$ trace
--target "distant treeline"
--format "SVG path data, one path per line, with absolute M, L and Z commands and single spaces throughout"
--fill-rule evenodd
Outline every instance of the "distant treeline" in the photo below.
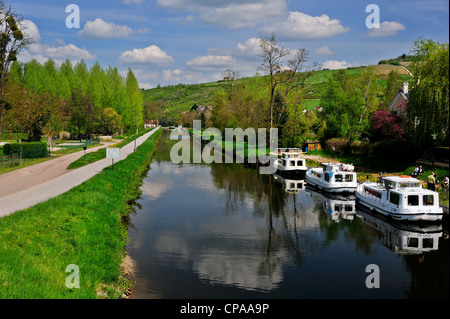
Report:
M 42 64 L 35 60 L 25 63 L 15 62 L 11 65 L 5 99 L 9 106 L 7 121 L 17 130 L 30 133 L 30 139 L 38 139 L 38 135 L 53 135 L 62 131 L 67 131 L 78 137 L 85 137 L 94 134 L 109 134 L 120 131 L 132 131 L 137 125 L 143 127 L 143 100 L 142 93 L 133 72 L 129 69 L 126 79 L 121 75 L 116 67 L 102 68 L 98 62 L 89 68 L 84 61 L 72 65 L 71 61 L 67 60 L 58 66 L 54 60 L 50 59 Z M 41 115 L 32 123 L 23 119 L 20 113 L 24 110 L 35 112 Z M 32 107 L 23 104 L 33 104 L 31 98 L 47 105 L 36 105 Z M 22 98 L 16 96 L 22 91 Z M 31 96 L 27 102 L 26 96 Z
M 380 60 L 378 64 L 380 65 L 384 64 L 397 65 L 401 65 L 400 62 L 408 62 L 413 60 L 413 56 L 411 55 L 410 55 L 403 54 L 395 58 L 383 60 Z

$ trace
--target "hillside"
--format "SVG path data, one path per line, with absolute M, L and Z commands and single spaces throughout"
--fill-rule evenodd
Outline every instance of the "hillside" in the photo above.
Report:
M 209 82 L 211 83 L 193 84 L 181 84 L 155 88 L 146 90 L 142 90 L 145 102 L 159 103 L 163 108 L 167 115 L 174 115 L 178 113 L 190 110 L 194 103 L 198 105 L 211 105 L 215 94 L 218 90 L 226 88 L 226 82 Z M 311 110 L 320 104 L 320 95 L 322 91 L 323 85 L 327 82 L 329 77 L 339 70 L 322 70 L 314 73 L 307 81 L 308 87 L 308 98 L 305 102 L 304 109 Z M 244 83 L 246 87 L 249 87 L 256 92 L 260 92 L 267 84 L 267 76 L 252 77 L 239 79 L 237 83 Z M 374 66 L 382 78 L 392 70 L 397 71 L 406 81 L 410 78 L 406 69 L 402 66 L 398 66 L 384 64 Z M 357 75 L 363 71 L 365 67 L 349 68 L 344 71 L 349 74 Z M 385 81 L 383 78 L 381 82 L 382 87 Z

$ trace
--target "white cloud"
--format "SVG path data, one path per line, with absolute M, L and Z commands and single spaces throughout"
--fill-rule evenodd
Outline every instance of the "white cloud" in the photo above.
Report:
M 73 44 L 69 44 L 60 46 L 51 46 L 44 44 L 36 43 L 32 43 L 29 47 L 22 55 L 21 53 L 20 59 L 23 63 L 34 59 L 41 63 L 45 62 L 49 57 L 59 64 L 65 60 L 68 59 L 74 62 L 81 61 L 82 59 L 87 60 L 93 60 L 97 57 L 92 54 L 85 48 L 79 48 Z
M 191 60 L 186 63 L 187 66 L 197 70 L 201 70 L 210 71 L 216 69 L 222 69 L 233 66 L 236 62 L 232 56 L 228 55 L 222 56 L 224 55 L 207 55 L 205 56 L 200 56 L 195 58 Z
M 331 69 L 331 70 L 338 69 L 345 69 L 352 66 L 352 64 L 351 64 L 346 61 L 328 60 L 322 64 L 322 68 Z
M 299 12 L 290 12 L 288 17 L 282 21 L 263 28 L 263 31 L 268 32 L 274 32 L 280 40 L 293 40 L 312 39 L 325 38 L 348 32 L 349 28 L 344 27 L 338 19 L 330 19 L 330 17 L 324 14 L 320 16 L 315 17 Z
M 36 25 L 32 21 L 28 20 L 24 20 L 20 22 L 21 26 L 21 28 L 25 34 L 26 34 L 31 38 L 34 43 L 36 43 L 40 42 L 41 38 L 40 33 Z
M 398 31 L 402 31 L 405 30 L 405 26 L 400 23 L 392 21 L 393 22 L 386 21 L 381 23 L 379 28 L 372 28 L 370 32 L 368 34 L 369 37 L 377 37 L 388 36 L 392 36 L 396 35 Z
M 247 27 L 254 27 L 262 23 L 269 21 L 274 21 L 282 17 L 285 13 L 287 9 L 286 0 L 234 0 L 222 1 L 200 0 L 158 0 L 158 4 L 163 7 L 180 11 L 193 12 L 198 13 L 203 21 L 213 25 L 222 26 L 229 29 L 237 29 Z
M 94 21 L 88 21 L 82 30 L 78 32 L 81 37 L 95 40 L 98 39 L 116 38 L 127 37 L 136 32 L 126 25 L 117 25 L 111 22 L 107 22 L 100 18 L 96 18 Z M 137 32 L 148 31 L 148 29 L 144 30 L 135 31 Z
M 174 59 L 164 51 L 162 51 L 157 45 L 152 45 L 145 48 L 129 50 L 122 53 L 119 58 L 119 61 L 126 63 L 141 64 L 149 63 L 159 65 L 167 65 L 173 63 Z
M 330 49 L 327 47 L 329 46 L 324 46 L 317 48 L 315 51 L 316 54 L 323 55 L 332 55 L 335 53 Z
M 229 29 L 236 29 L 248 27 L 255 27 L 263 22 L 274 21 L 280 18 L 284 15 L 286 8 L 286 4 L 284 0 L 266 0 L 250 3 L 234 3 L 224 7 L 211 9 L 200 15 L 201 19 L 208 23 L 225 27 Z
M 235 55 L 241 58 L 245 59 L 258 57 L 260 53 L 260 41 L 261 39 L 252 37 L 254 38 L 250 38 L 243 44 L 239 43 L 237 44 L 237 48 L 234 53 L 235 53 Z
M 123 0 L 123 4 L 130 5 L 140 4 L 144 2 L 144 0 Z

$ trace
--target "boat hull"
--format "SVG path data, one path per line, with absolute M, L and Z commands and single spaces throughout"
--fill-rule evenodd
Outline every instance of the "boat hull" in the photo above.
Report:
M 406 209 L 398 208 L 391 208 L 387 205 L 383 206 L 381 205 L 377 205 L 374 200 L 363 195 L 359 192 L 355 193 L 357 199 L 356 203 L 367 208 L 372 212 L 377 213 L 389 218 L 400 221 L 425 222 L 437 222 L 442 220 L 443 214 L 442 208 L 434 209 L 425 212 L 413 211 L 412 212 Z

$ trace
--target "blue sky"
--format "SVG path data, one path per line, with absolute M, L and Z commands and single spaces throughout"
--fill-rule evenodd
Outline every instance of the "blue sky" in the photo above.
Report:
M 220 80 L 226 68 L 238 71 L 241 77 L 254 76 L 261 61 L 258 52 L 258 42 L 261 37 L 266 37 L 273 32 L 283 47 L 293 49 L 305 48 L 310 52 L 310 60 L 329 68 L 340 68 L 378 63 L 382 59 L 392 58 L 410 52 L 412 44 L 420 35 L 441 42 L 449 42 L 449 0 L 433 0 L 429 1 L 407 0 L 388 1 L 334 0 L 307 1 L 299 0 L 83 0 L 54 1 L 46 0 L 12 0 L 12 7 L 23 17 L 27 32 L 35 41 L 18 59 L 25 62 L 34 58 L 41 62 L 52 57 L 58 64 L 69 57 L 75 64 L 82 59 L 90 66 L 98 61 L 103 67 L 116 66 L 124 76 L 129 68 L 133 70 L 142 88 L 151 88 L 159 85 L 200 83 Z M 68 4 L 76 4 L 80 10 L 80 28 L 67 28 L 66 19 L 70 13 L 65 13 Z M 372 13 L 365 10 L 369 4 L 377 4 L 380 14 L 380 29 L 369 29 L 366 25 L 366 18 Z

